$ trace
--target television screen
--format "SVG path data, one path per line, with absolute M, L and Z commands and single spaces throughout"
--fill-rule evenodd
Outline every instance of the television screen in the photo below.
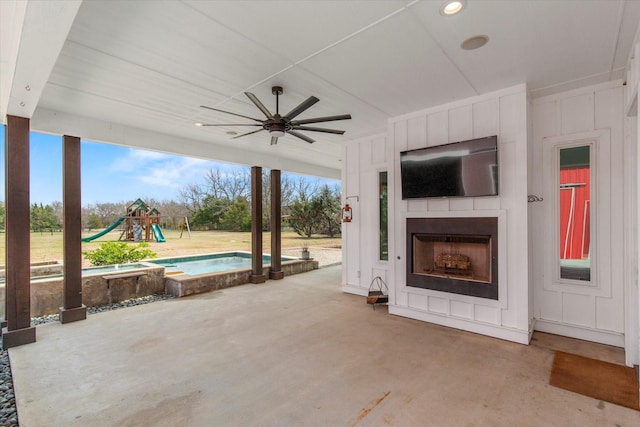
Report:
M 499 180 L 498 171 L 497 135 L 443 145 L 401 152 L 401 173 L 402 199 L 437 197 L 462 197 L 491 196 L 498 195 L 498 184 Z

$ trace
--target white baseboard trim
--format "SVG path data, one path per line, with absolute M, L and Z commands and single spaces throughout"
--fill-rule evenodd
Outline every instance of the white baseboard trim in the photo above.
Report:
M 368 296 L 368 288 L 363 288 L 347 284 L 343 284 L 342 286 L 342 290 L 343 292 L 362 296 Z
M 389 314 L 410 318 L 440 325 L 471 332 L 518 343 L 528 345 L 530 341 L 530 334 L 528 330 L 522 330 L 477 322 L 465 319 L 430 313 L 402 306 L 393 305 L 389 304 Z
M 534 328 L 537 331 L 574 338 L 624 348 L 625 344 L 624 334 L 599 330 L 578 326 L 571 325 L 542 319 L 537 319 Z

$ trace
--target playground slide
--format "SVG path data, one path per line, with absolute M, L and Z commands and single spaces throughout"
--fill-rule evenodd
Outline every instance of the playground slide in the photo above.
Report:
M 123 217 L 118 218 L 115 222 L 108 227 L 99 233 L 80 239 L 84 242 L 89 242 L 102 236 L 106 234 L 114 229 L 124 221 L 125 217 L 126 216 L 121 216 Z
M 151 226 L 154 236 L 157 242 L 162 243 L 162 242 L 166 242 L 166 240 L 159 225 L 155 223 L 152 223 Z

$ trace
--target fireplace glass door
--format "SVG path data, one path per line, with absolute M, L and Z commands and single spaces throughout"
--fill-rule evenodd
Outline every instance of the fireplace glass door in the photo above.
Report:
M 491 236 L 428 234 L 414 234 L 413 263 L 413 274 L 487 283 L 491 283 L 492 279 L 491 262 Z

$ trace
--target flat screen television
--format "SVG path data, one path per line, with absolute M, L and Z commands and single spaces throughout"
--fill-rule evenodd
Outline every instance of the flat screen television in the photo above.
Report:
M 402 193 L 402 199 L 440 197 L 462 197 L 493 196 L 498 195 L 499 176 L 498 171 L 498 151 L 497 136 L 485 137 L 448 144 L 401 152 L 400 157 Z

